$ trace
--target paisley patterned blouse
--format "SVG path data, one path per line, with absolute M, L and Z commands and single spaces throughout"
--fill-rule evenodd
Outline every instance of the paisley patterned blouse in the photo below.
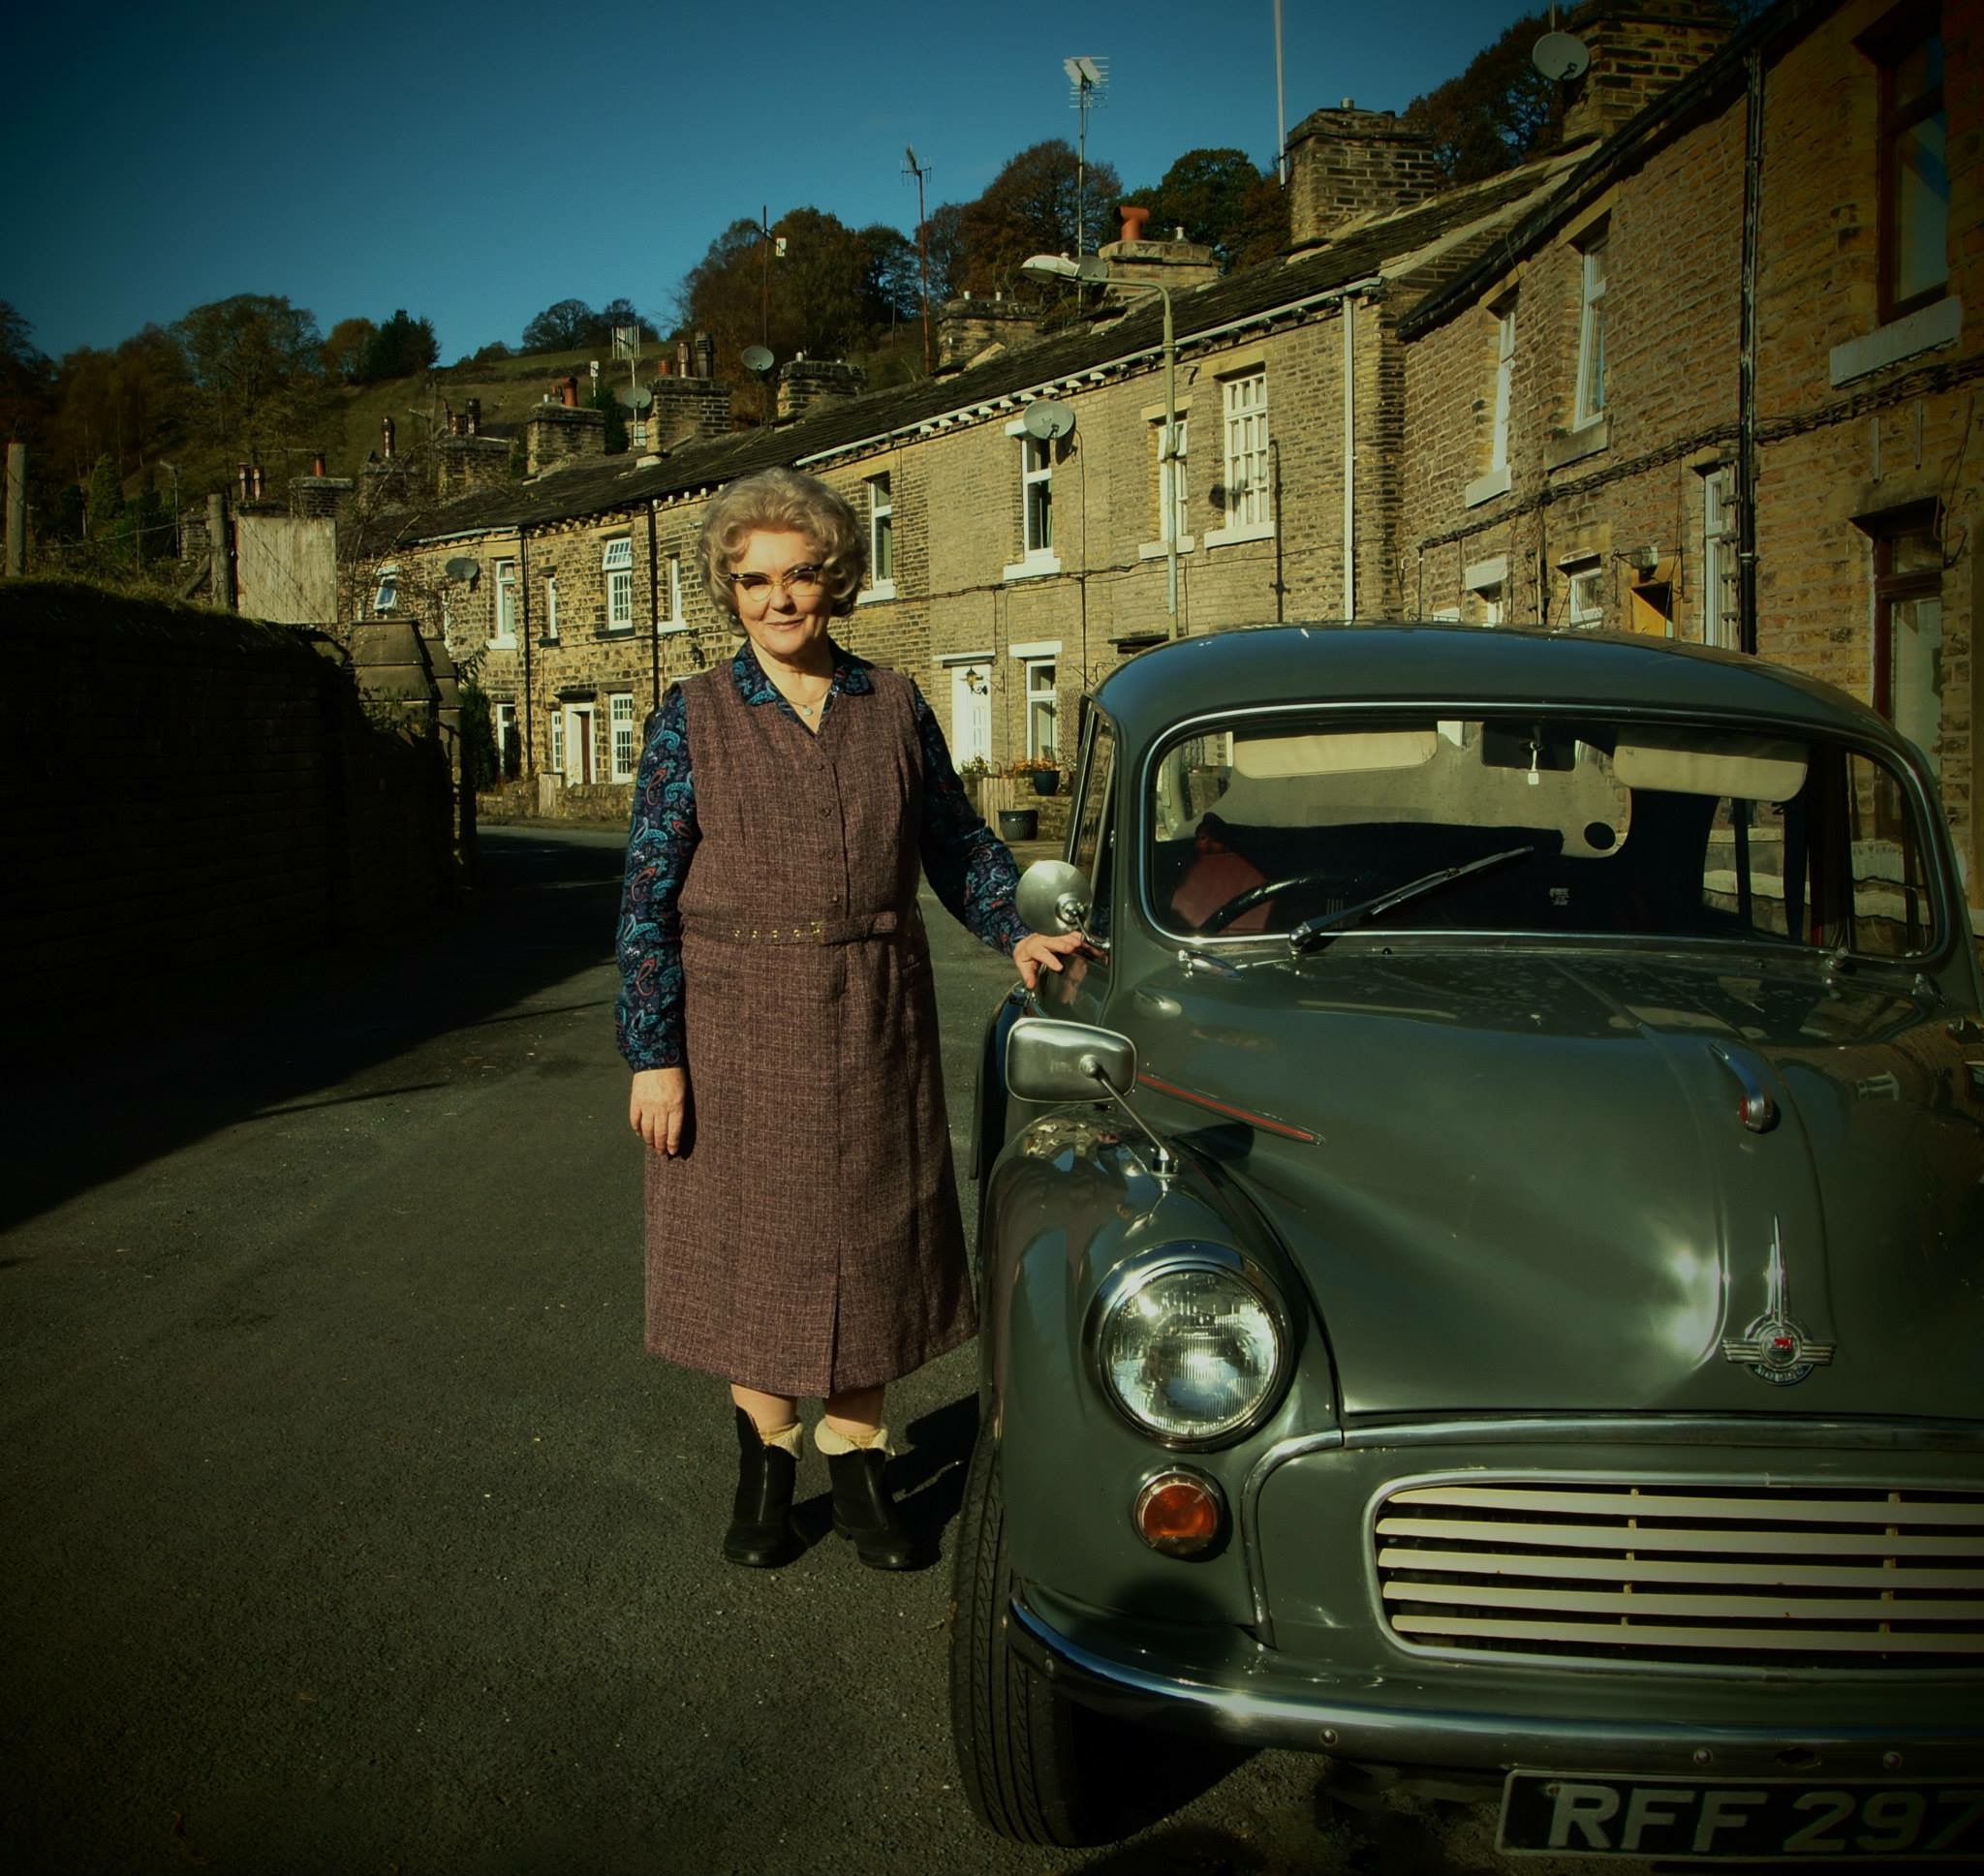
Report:
M 615 1008 L 619 1052 L 636 1070 L 682 1065 L 684 1045 L 678 895 L 699 837 L 685 705 L 679 689 L 670 689 L 651 724 L 636 778 L 616 946 L 623 985 Z M 1008 954 L 1027 931 L 1013 907 L 1018 874 L 1010 853 L 978 816 L 953 765 L 935 715 L 918 691 L 914 705 L 923 756 L 923 807 L 920 846 L 924 874 L 944 906 L 980 939 Z M 796 715 L 765 676 L 747 639 L 730 663 L 731 676 L 745 702 Z M 873 694 L 868 663 L 833 642 L 834 671 L 821 720 L 841 696 Z

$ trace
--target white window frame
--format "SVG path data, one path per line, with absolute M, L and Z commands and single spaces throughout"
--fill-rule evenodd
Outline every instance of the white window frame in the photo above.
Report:
M 1573 428 L 1582 428 L 1600 421 L 1606 415 L 1608 398 L 1606 346 L 1607 237 L 1601 233 L 1580 249 L 1580 296 L 1579 334 Z
M 1058 657 L 1029 659 L 1023 662 L 1024 687 L 1023 701 L 1026 754 L 1030 758 L 1060 759 L 1060 702 L 1058 683 L 1059 661 Z M 1036 735 L 1036 709 L 1044 709 L 1046 720 L 1052 726 L 1052 738 Z
M 1509 430 L 1515 353 L 1515 331 L 1516 310 L 1513 302 L 1505 302 L 1497 315 L 1497 356 L 1491 436 L 1490 470 L 1506 473 L 1508 466 Z
M 1488 558 L 1464 568 L 1463 585 L 1483 610 L 1480 623 L 1491 628 L 1505 623 L 1505 597 L 1509 558 L 1504 554 Z
M 1725 464 L 1703 475 L 1703 545 L 1701 608 L 1702 643 L 1733 650 L 1741 650 L 1739 534 L 1735 499 L 1733 467 Z
M 557 574 L 546 574 L 544 585 L 544 617 L 542 638 L 546 642 L 555 642 L 559 634 L 559 606 Z M 561 765 L 554 758 L 552 767 L 562 773 Z
M 1223 458 L 1226 495 L 1224 527 L 1207 532 L 1203 539 L 1207 546 L 1270 538 L 1275 532 L 1272 480 L 1272 444 L 1267 372 L 1264 364 L 1221 380 Z
M 517 562 L 513 559 L 498 559 L 493 564 L 493 630 L 489 644 L 498 649 L 514 649 L 517 641 Z
M 1598 630 L 1604 627 L 1604 562 L 1596 552 L 1567 557 L 1559 564 L 1566 582 L 1566 626 L 1574 630 Z
M 556 705 L 546 713 L 550 771 L 562 779 L 564 775 L 565 711 L 563 705 Z
M 398 596 L 399 570 L 398 565 L 389 563 L 380 569 L 373 605 L 374 615 L 385 615 L 396 609 Z
M 1167 454 L 1164 447 L 1164 426 L 1162 413 L 1149 418 L 1157 440 L 1157 469 L 1158 538 L 1138 547 L 1141 559 L 1163 557 L 1174 545 L 1179 554 L 1194 551 L 1197 540 L 1189 531 L 1190 506 L 1190 417 L 1182 408 L 1176 417 L 1173 449 Z
M 687 629 L 687 621 L 683 613 L 681 560 L 678 554 L 668 554 L 666 563 L 665 587 L 665 608 L 657 629 L 664 633 L 680 631 Z
M 634 697 L 632 692 L 612 692 L 607 694 L 608 710 L 610 779 L 615 783 L 632 782 L 638 756 Z
M 1006 435 L 1018 441 L 1020 447 L 1021 558 L 1004 569 L 1004 578 L 1011 580 L 1054 574 L 1062 571 L 1062 565 L 1053 547 L 1053 440 L 1033 438 L 1018 420 L 1006 425 Z M 1034 511 L 1033 493 L 1036 488 L 1045 489 L 1046 544 L 1038 546 L 1033 542 Z
M 605 630 L 609 631 L 632 630 L 634 623 L 633 599 L 633 549 L 631 537 L 621 536 L 606 541 L 603 549 L 602 567 L 606 588 Z
M 891 472 L 882 472 L 867 478 L 870 584 L 858 596 L 860 602 L 889 600 L 896 597 L 897 589 L 894 574 L 893 501 Z M 887 544 L 889 570 L 885 577 L 881 572 L 884 542 Z
M 510 747 L 518 735 L 518 715 L 514 701 L 499 699 L 492 703 L 491 724 L 498 754 L 498 782 L 510 780 Z

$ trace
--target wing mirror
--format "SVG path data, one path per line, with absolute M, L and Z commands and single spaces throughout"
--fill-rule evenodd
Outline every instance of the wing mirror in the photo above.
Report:
M 1092 886 L 1079 868 L 1061 860 L 1039 860 L 1029 866 L 1019 880 L 1014 901 L 1020 918 L 1032 930 L 1051 935 L 1084 931 L 1091 906 Z
M 1018 1098 L 1042 1104 L 1104 1100 L 1113 1101 L 1150 1140 L 1155 1151 L 1151 1170 L 1162 1180 L 1175 1172 L 1174 1154 L 1123 1097 L 1136 1080 L 1136 1052 L 1131 1038 L 1095 1026 L 1052 1018 L 1023 1017 L 1008 1030 L 1006 1050 L 1006 1080 L 1008 1091 Z M 1038 866 L 1060 866 L 1055 862 L 1040 862 Z

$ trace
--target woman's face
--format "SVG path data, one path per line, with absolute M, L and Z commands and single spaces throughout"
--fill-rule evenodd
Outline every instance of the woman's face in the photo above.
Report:
M 833 600 L 821 569 L 822 552 L 805 535 L 762 531 L 752 534 L 729 569 L 734 602 L 741 627 L 760 653 L 788 663 L 809 663 L 814 646 L 823 645 L 831 624 Z

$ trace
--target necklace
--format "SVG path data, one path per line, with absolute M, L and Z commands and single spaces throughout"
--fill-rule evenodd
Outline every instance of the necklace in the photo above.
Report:
M 796 696 L 779 687 L 781 694 L 790 706 L 804 718 L 810 721 L 817 718 L 825 700 L 826 692 L 822 692 L 822 695 L 811 704 L 803 702 Z M 828 680 L 827 691 L 831 690 L 831 679 Z

